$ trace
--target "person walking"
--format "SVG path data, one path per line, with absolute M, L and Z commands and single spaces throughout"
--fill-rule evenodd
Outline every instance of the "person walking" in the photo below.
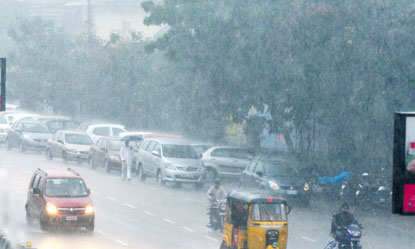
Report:
M 120 155 L 122 163 L 122 173 L 121 175 L 123 180 L 127 179 L 129 182 L 131 179 L 131 172 L 132 154 L 133 152 L 131 147 L 129 143 L 129 140 L 125 140 L 124 144 L 121 147 L 120 151 Z

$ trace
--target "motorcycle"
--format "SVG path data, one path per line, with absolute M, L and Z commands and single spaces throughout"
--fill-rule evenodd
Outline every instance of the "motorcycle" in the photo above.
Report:
M 376 208 L 388 208 L 391 202 L 391 191 L 386 185 L 382 184 L 380 179 L 376 179 L 372 180 L 369 179 L 369 174 L 363 172 L 362 177 L 363 175 L 366 179 L 357 185 L 357 188 L 355 192 L 355 205 L 364 209 L 368 209 L 372 206 Z
M 218 230 L 223 231 L 224 225 L 224 220 L 226 213 L 226 200 L 215 200 L 212 204 L 210 208 L 210 214 L 212 218 L 212 227 L 214 230 Z
M 324 249 L 362 249 L 360 242 L 362 236 L 362 232 L 361 227 L 357 224 L 351 224 L 351 225 L 341 228 L 342 234 L 344 234 L 340 237 L 335 238 L 337 239 L 331 239 Z

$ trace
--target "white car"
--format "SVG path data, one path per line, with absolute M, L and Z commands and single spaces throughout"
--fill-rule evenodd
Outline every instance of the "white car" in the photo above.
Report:
M 115 137 L 119 137 L 122 132 L 127 132 L 127 131 L 123 125 L 111 124 L 96 124 L 92 125 L 89 125 L 86 130 L 86 132 L 90 137 L 95 144 L 99 138 L 102 137 L 109 137 L 107 136 Z

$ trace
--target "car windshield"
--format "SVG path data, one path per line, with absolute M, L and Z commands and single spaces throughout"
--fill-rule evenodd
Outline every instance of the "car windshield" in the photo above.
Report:
M 251 215 L 252 220 L 257 221 L 282 221 L 286 220 L 287 216 L 286 218 L 285 206 L 284 204 L 276 203 L 254 203 L 252 209 L 252 217 Z
M 173 158 L 179 158 L 196 159 L 198 158 L 198 154 L 197 153 L 193 148 L 192 146 L 188 145 L 175 145 L 169 144 L 167 145 L 163 145 L 163 156 Z
M 114 151 L 118 151 L 120 150 L 122 145 L 122 141 L 120 140 L 112 140 L 111 142 L 110 140 L 109 146 L 109 150 Z
M 81 134 L 67 134 L 66 133 L 65 138 L 66 143 L 70 144 L 87 145 L 91 145 L 92 143 L 92 141 L 89 137 L 89 136 Z
M 44 126 L 40 124 L 34 123 L 23 123 L 22 126 L 23 127 L 22 130 L 26 132 L 37 133 L 49 133 L 49 130 Z
M 297 172 L 296 171 L 290 163 L 294 163 L 292 162 L 293 161 L 280 159 L 281 160 L 273 159 L 271 160 L 262 160 L 258 162 L 259 168 L 262 164 L 264 172 L 263 171 L 264 175 L 271 176 L 295 176 Z
M 67 177 L 69 178 L 53 178 L 47 179 L 46 184 L 46 196 L 51 197 L 83 197 L 88 196 L 88 192 L 84 182 L 82 179 L 76 178 L 71 178 Z
M 197 153 L 201 154 L 205 152 L 210 148 L 213 146 L 205 145 L 193 145 L 193 147 L 196 151 Z

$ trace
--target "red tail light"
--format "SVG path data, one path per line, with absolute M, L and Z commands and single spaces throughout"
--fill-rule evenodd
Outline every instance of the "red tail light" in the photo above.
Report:
M 233 233 L 233 244 L 234 246 L 238 246 L 239 236 L 239 230 L 238 228 L 234 228 Z
M 410 142 L 410 147 L 411 149 L 415 149 L 415 142 Z

